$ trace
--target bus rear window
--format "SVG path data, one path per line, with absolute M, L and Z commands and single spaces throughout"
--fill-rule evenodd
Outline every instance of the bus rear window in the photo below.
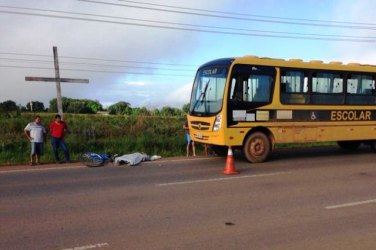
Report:
M 347 94 L 346 103 L 348 104 L 369 105 L 376 104 L 375 87 L 375 79 L 372 75 L 367 75 L 353 74 L 348 76 L 347 83 Z

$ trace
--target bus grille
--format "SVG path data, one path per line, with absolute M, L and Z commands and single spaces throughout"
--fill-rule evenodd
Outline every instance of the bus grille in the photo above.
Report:
M 192 127 L 197 130 L 209 130 L 210 128 L 210 123 L 205 122 L 193 121 L 192 120 L 191 125 Z

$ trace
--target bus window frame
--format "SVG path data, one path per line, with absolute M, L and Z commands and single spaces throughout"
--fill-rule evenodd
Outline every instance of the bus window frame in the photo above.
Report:
M 347 72 L 346 76 L 345 93 L 346 98 L 345 99 L 345 104 L 343 105 L 349 105 L 347 106 L 355 105 L 366 106 L 375 105 L 376 103 L 376 87 L 375 85 L 373 90 L 372 88 L 371 90 L 371 94 L 355 93 L 349 93 L 348 90 L 348 80 L 353 78 L 350 77 L 353 75 L 370 76 L 374 82 L 376 86 L 376 74 L 374 74 L 366 72 Z M 365 98 L 372 101 L 365 103 L 367 102 L 362 102 Z M 351 99 L 355 100 L 351 103 L 350 101 Z M 358 102 L 356 100 L 362 100 Z
M 345 104 L 346 96 L 345 87 L 347 83 L 347 72 L 343 71 L 329 70 L 313 69 L 315 70 L 311 70 L 310 79 L 310 100 L 309 104 L 312 105 L 347 105 Z M 340 75 L 342 80 L 342 92 L 334 93 L 323 93 L 313 92 L 313 81 L 314 75 L 316 75 L 319 73 L 324 73 L 336 75 Z M 320 100 L 319 98 L 322 97 L 328 97 L 326 96 L 333 97 L 337 97 L 339 100 L 338 96 L 339 97 L 343 100 L 334 103 L 322 102 L 314 103 L 315 96 L 319 99 L 316 100 Z M 331 100 L 327 98 L 326 98 L 323 100 Z
M 311 92 L 311 70 L 303 68 L 280 67 L 279 67 L 279 77 L 280 91 L 279 96 L 280 94 L 280 100 L 281 104 L 286 105 L 308 105 L 310 104 Z M 307 77 L 307 92 L 301 91 L 303 92 L 289 92 L 283 91 L 282 82 L 282 76 L 288 71 L 297 72 L 301 72 L 304 74 L 304 78 Z M 291 102 L 285 102 L 284 99 L 289 100 L 290 98 Z M 304 84 L 304 79 L 303 82 Z
M 243 64 L 237 63 L 239 64 L 235 64 L 231 67 L 231 71 L 229 75 L 229 85 L 227 88 L 228 93 L 227 97 L 227 101 L 230 102 L 236 101 L 232 98 L 231 99 L 232 90 L 236 91 L 238 83 L 238 79 L 243 79 L 240 81 L 244 82 L 245 80 L 244 75 L 246 74 L 238 75 L 234 75 L 234 71 L 235 67 L 241 65 L 245 67 L 255 67 L 260 68 L 261 66 L 262 70 L 266 68 L 271 71 L 267 72 L 263 71 L 262 72 L 258 74 L 253 74 L 254 75 L 270 76 L 272 80 L 272 81 L 270 85 L 269 96 L 269 101 L 265 102 L 248 101 L 244 101 L 242 100 L 238 102 L 249 104 L 253 109 L 254 108 L 267 105 L 273 102 L 274 98 L 274 92 L 276 81 L 277 74 L 277 70 L 275 66 L 254 65 L 250 64 Z M 232 89 L 233 84 L 232 83 L 235 78 L 236 80 L 236 86 Z M 246 80 L 250 80 L 249 76 L 252 75 L 252 74 L 249 74 Z M 244 94 L 244 89 L 242 89 L 242 90 Z M 251 105 L 252 104 L 257 104 L 255 105 Z M 240 72 L 243 73 L 245 72 Z
M 333 70 L 319 69 L 313 69 L 285 67 L 280 67 L 280 74 L 279 78 L 280 82 L 280 100 L 281 104 L 286 105 L 304 105 L 323 106 L 348 105 L 346 102 L 347 81 L 347 77 L 350 72 L 344 71 Z M 303 102 L 302 97 L 298 97 L 300 101 L 292 102 L 288 103 L 283 100 L 284 99 L 283 94 L 292 94 L 287 92 L 283 93 L 282 81 L 281 81 L 283 73 L 287 71 L 296 71 L 303 72 L 308 78 L 308 92 L 304 92 L 296 93 L 298 95 L 305 95 L 305 99 Z M 342 92 L 334 93 L 319 93 L 313 92 L 313 77 L 319 73 L 324 73 L 336 75 L 340 75 L 342 80 Z M 329 96 L 336 97 L 342 100 L 334 103 L 324 102 L 326 101 L 314 103 L 314 97 L 327 97 Z
M 274 99 L 274 92 L 277 80 L 278 73 L 277 75 L 278 70 L 276 66 L 261 65 L 247 64 L 237 63 L 232 66 L 228 75 L 227 98 L 226 96 L 227 103 L 226 107 L 227 111 L 227 123 L 229 126 L 237 124 L 239 122 L 233 120 L 233 110 L 249 110 L 259 108 L 268 105 L 272 103 Z M 236 100 L 232 98 L 232 89 L 236 92 L 238 83 L 240 81 L 244 83 L 245 80 L 249 80 L 251 75 L 255 75 L 269 76 L 271 79 L 269 94 L 269 102 L 252 102 L 240 100 Z M 252 74 L 252 70 L 254 67 L 261 68 L 260 72 L 256 72 Z M 250 68 L 247 75 L 244 69 L 246 67 Z M 235 78 L 236 84 L 233 88 L 233 81 Z M 237 69 L 238 66 L 245 67 L 242 69 Z M 244 95 L 244 90 L 242 86 L 242 92 Z

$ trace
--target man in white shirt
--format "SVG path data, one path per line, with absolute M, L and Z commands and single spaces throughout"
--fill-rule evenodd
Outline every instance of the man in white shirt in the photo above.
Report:
M 44 143 L 46 140 L 46 134 L 47 132 L 44 126 L 41 122 L 41 117 L 39 116 L 35 116 L 34 122 L 30 122 L 24 129 L 24 133 L 31 143 L 30 165 L 34 165 L 34 163 L 39 166 L 40 162 L 40 157 L 43 153 L 43 149 Z

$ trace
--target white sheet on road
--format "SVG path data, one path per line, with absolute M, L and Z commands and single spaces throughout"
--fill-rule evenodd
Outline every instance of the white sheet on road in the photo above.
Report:
M 142 162 L 145 161 L 151 161 L 162 158 L 161 157 L 156 155 L 152 156 L 151 157 L 146 154 L 142 153 L 133 153 L 131 154 L 126 154 L 115 158 L 114 163 L 117 166 L 125 164 L 129 166 L 132 166 L 137 165 Z

